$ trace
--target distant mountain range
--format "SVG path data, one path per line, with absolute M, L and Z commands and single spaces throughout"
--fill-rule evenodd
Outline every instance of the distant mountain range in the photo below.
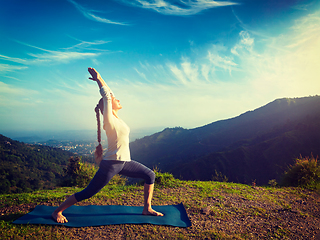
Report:
M 88 141 L 97 142 L 97 129 L 92 130 L 58 130 L 52 131 L 54 130 L 28 131 L 23 131 L 19 130 L 15 131 L 6 130 L 1 132 L 4 136 L 8 137 L 14 140 L 26 143 L 36 144 L 41 143 L 41 144 L 45 143 L 49 141 Z M 157 131 L 162 128 L 142 128 L 140 129 L 131 129 L 130 134 L 130 141 L 134 141 L 134 140 L 153 133 Z M 102 138 L 106 140 L 105 134 L 102 134 Z
M 289 99 L 279 99 L 253 111 L 247 112 L 235 118 L 214 122 L 201 127 L 192 129 L 174 128 L 167 128 L 160 132 L 142 138 L 130 143 L 132 158 L 152 168 L 156 167 L 163 172 L 171 172 L 176 177 L 187 180 L 223 180 L 223 176 L 227 177 L 229 181 L 251 184 L 254 180 L 257 184 L 267 184 L 269 180 L 274 179 L 280 180 L 282 175 L 289 165 L 293 164 L 295 159 L 300 156 L 320 155 L 320 96 Z M 69 157 L 74 155 L 70 152 L 51 147 L 24 143 L 13 140 L 0 134 L 0 194 L 30 191 L 39 189 L 56 187 L 64 176 Z M 83 156 L 83 161 L 89 161 L 87 157 Z
M 160 132 L 136 140 L 130 144 L 132 158 L 150 167 L 156 167 L 164 172 L 171 172 L 177 177 L 188 180 L 210 180 L 215 179 L 219 176 L 226 176 L 230 181 L 244 183 L 256 182 L 258 184 L 267 184 L 269 180 L 274 179 L 280 181 L 281 177 L 289 165 L 293 164 L 296 158 L 300 156 L 308 156 L 312 154 L 316 156 L 320 154 L 320 95 L 311 97 L 278 99 L 253 111 L 249 111 L 235 118 L 214 122 L 204 126 L 192 129 L 174 128 L 167 128 Z

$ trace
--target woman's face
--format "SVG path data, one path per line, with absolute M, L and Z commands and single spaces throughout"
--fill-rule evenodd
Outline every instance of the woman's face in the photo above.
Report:
M 119 100 L 114 97 L 112 97 L 112 109 L 114 110 L 118 110 L 122 109 L 122 107 L 120 103 L 120 100 Z

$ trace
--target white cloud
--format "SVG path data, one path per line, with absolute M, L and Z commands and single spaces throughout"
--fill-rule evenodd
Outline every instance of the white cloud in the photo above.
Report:
M 208 58 L 211 64 L 212 64 L 214 68 L 220 68 L 224 70 L 228 70 L 231 75 L 231 73 L 232 70 L 235 70 L 235 67 L 239 64 L 237 64 L 234 62 L 232 57 L 228 56 L 221 56 L 220 54 L 209 51 L 208 52 Z
M 320 86 L 319 76 L 320 72 L 319 64 L 320 60 L 320 12 L 316 12 L 296 21 L 293 26 L 284 33 L 278 36 L 262 39 L 260 35 L 254 37 L 247 31 L 240 32 L 238 42 L 230 47 L 214 45 L 194 57 L 188 56 L 175 63 L 171 62 L 156 65 L 146 62 L 137 64 L 131 81 L 116 79 L 108 79 L 109 85 L 121 101 L 123 108 L 118 114 L 131 128 L 166 127 L 182 126 L 188 128 L 193 128 L 218 120 L 236 116 L 246 111 L 255 109 L 277 98 L 288 97 L 299 97 L 319 94 Z M 50 90 L 43 92 L 29 92 L 25 89 L 16 88 L 11 85 L 0 83 L 0 119 L 20 119 L 25 117 L 25 124 L 41 126 L 46 128 L 81 129 L 95 129 L 95 118 L 93 109 L 99 97 L 96 84 L 73 84 L 82 78 L 77 76 L 77 81 L 71 79 L 53 86 Z M 74 48 L 70 48 L 69 52 L 78 52 L 74 49 L 86 48 L 94 45 L 83 43 Z M 49 51 L 43 51 L 49 56 L 36 56 L 40 58 L 49 59 L 50 54 L 55 55 Z M 265 42 L 264 48 L 257 48 L 255 42 Z M 12 58 L 11 61 L 21 63 L 28 60 Z M 149 80 L 136 82 L 137 77 Z M 2 55 L 1 58 L 6 60 L 10 58 Z M 74 59 L 81 56 L 74 56 L 66 59 Z M 33 116 L 39 116 L 36 120 Z M 52 59 L 61 59 L 57 57 Z
M 39 92 L 34 90 L 21 88 L 16 86 L 11 85 L 0 81 L 0 94 L 1 98 L 0 105 L 1 107 L 10 108 L 14 108 L 18 106 L 30 105 L 34 105 L 32 101 L 27 101 L 25 100 L 29 98 L 27 97 L 38 95 Z
M 83 58 L 92 57 L 97 57 L 102 53 L 89 53 L 70 51 L 55 51 L 41 49 L 47 53 L 29 53 L 27 54 L 33 58 L 24 58 L 26 59 L 18 58 L 13 58 L 8 56 L 2 55 L 0 55 L 0 59 L 1 58 L 8 61 L 25 64 L 26 65 L 30 65 L 42 63 L 55 63 L 68 62 L 72 60 L 83 59 Z M 12 67 L 12 69 L 15 68 L 15 70 L 21 69 L 25 69 L 27 67 Z M 3 70 L 6 66 L 2 66 Z
M 32 64 L 44 62 L 56 62 L 60 63 L 61 62 L 68 62 L 72 60 L 81 59 L 89 57 L 96 57 L 100 55 L 100 53 L 89 53 L 73 52 L 51 51 L 47 51 L 47 53 L 37 54 L 31 53 L 29 53 L 27 54 L 35 58 L 28 63 Z
M 89 10 L 85 8 L 76 2 L 72 0 L 67 0 L 71 3 L 87 18 L 91 20 L 103 23 L 111 24 L 122 25 L 128 25 L 128 24 L 120 22 L 113 21 L 105 18 L 100 17 L 92 13 L 93 11 L 94 10 Z
M 190 82 L 194 83 L 198 82 L 198 66 L 196 64 L 192 64 L 188 61 L 186 60 L 182 63 L 181 64 L 182 68 L 185 74 L 190 81 Z
M 231 54 L 232 53 L 235 55 L 239 55 L 238 50 L 246 50 L 252 53 L 254 43 L 254 39 L 250 36 L 248 32 L 244 31 L 241 31 L 239 34 L 240 38 L 240 42 L 235 45 L 231 50 Z
M 89 58 L 95 58 L 109 51 L 104 49 L 91 48 L 92 45 L 101 45 L 110 42 L 101 40 L 99 41 L 89 42 L 83 41 L 73 46 L 66 48 L 63 50 L 50 50 L 28 44 L 19 41 L 15 41 L 24 45 L 34 49 L 40 50 L 42 53 L 26 53 L 32 58 L 16 58 L 4 55 L 0 55 L 0 59 L 8 61 L 22 64 L 27 65 L 32 65 L 44 63 L 66 63 L 75 60 Z M 9 70 L 9 66 L 11 66 L 11 69 L 19 70 L 27 68 L 22 66 L 21 67 L 17 67 L 10 65 L 3 64 L 3 67 L 0 66 L 0 72 L 1 70 L 5 71 L 6 69 Z
M 134 68 L 134 69 L 138 74 L 139 76 L 146 80 L 147 80 L 146 75 L 138 70 L 136 69 L 138 68 Z
M 0 54 L 0 58 L 4 60 L 5 60 L 18 63 L 25 64 L 27 63 L 27 60 L 25 59 L 11 57 L 3 55 Z
M 166 15 L 192 15 L 200 13 L 202 11 L 213 8 L 235 5 L 239 3 L 228 1 L 223 1 L 201 0 L 190 0 L 186 1 L 180 0 L 174 2 L 176 3 L 171 3 L 171 1 L 159 0 L 136 0 L 132 1 L 126 0 L 121 0 L 126 3 L 134 6 L 153 10 Z
M 176 65 L 172 64 L 168 64 L 169 68 L 173 74 L 176 78 L 177 79 L 179 80 L 180 84 L 185 85 L 186 85 L 187 87 L 188 83 L 187 79 L 183 71 L 179 69 Z
M 0 125 L 10 127 L 6 130 L 51 130 L 58 129 L 62 130 L 67 129 L 96 129 L 94 108 L 99 100 L 99 94 L 97 86 L 93 83 L 77 84 L 66 84 L 63 86 L 52 84 L 52 87 L 41 91 L 37 91 L 16 86 L 12 84 L 7 84 L 0 81 Z
M 209 74 L 211 70 L 209 65 L 207 64 L 202 64 L 201 68 L 201 72 L 202 76 L 207 80 L 205 81 L 209 81 Z
M 82 52 L 78 51 L 71 50 L 63 51 L 57 51 L 49 50 L 35 46 L 28 44 L 27 44 L 20 42 L 20 43 L 30 47 L 33 48 L 40 50 L 45 53 L 36 54 L 34 53 L 29 53 L 27 54 L 35 58 L 34 59 L 30 59 L 28 60 L 30 64 L 32 64 L 44 62 L 67 62 L 72 60 L 81 59 L 89 57 L 95 57 L 99 56 L 102 52 L 84 52 L 85 48 L 82 48 Z M 73 49 L 80 46 L 79 45 L 79 44 L 76 45 L 71 47 L 68 49 Z M 87 45 L 92 45 L 93 43 L 86 42 Z
M 262 55 L 258 58 L 260 65 L 260 71 L 263 72 L 263 77 L 265 83 L 269 83 L 269 91 L 277 91 L 277 92 L 290 97 L 299 96 L 303 96 L 319 94 L 320 84 L 319 80 L 320 70 L 318 66 L 320 62 L 320 11 L 306 16 L 297 20 L 288 33 L 279 36 L 273 39 Z
M 5 64 L 0 64 L 0 73 L 9 72 L 10 72 L 18 70 L 22 70 L 28 68 L 25 66 L 20 66 Z M 2 54 L 0 57 L 3 56 Z
M 167 76 L 160 72 L 158 76 L 154 78 L 159 84 L 142 83 L 136 84 L 127 82 L 118 86 L 124 108 L 123 113 L 130 126 L 136 127 L 141 126 L 149 127 L 157 125 L 174 127 L 179 126 L 191 128 L 203 125 L 216 120 L 234 117 L 246 111 L 255 109 L 278 98 L 289 97 L 300 97 L 319 94 L 320 88 L 320 70 L 319 66 L 320 60 L 320 11 L 296 21 L 287 32 L 271 38 L 258 40 L 265 40 L 265 47 L 257 49 L 255 45 L 255 39 L 246 31 L 239 32 L 239 41 L 233 46 L 229 48 L 222 46 L 214 46 L 209 49 L 207 58 L 200 56 L 192 60 L 184 58 L 178 63 L 172 63 L 161 66 L 167 71 Z M 152 71 L 155 67 L 150 64 L 140 64 L 140 72 L 145 74 L 146 78 L 150 78 Z M 228 77 L 217 73 L 229 73 Z
M 66 48 L 63 49 L 68 50 L 75 49 L 84 50 L 101 51 L 108 51 L 108 50 L 92 48 L 91 46 L 100 45 L 106 44 L 112 42 L 110 41 L 106 41 L 102 40 L 92 41 L 94 42 L 83 41 L 78 39 L 72 38 L 80 42 L 80 43 L 73 46 Z

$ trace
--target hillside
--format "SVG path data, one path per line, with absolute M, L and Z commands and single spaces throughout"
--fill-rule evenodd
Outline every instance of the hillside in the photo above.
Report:
M 144 224 L 113 225 L 97 227 L 70 228 L 58 226 L 38 225 L 15 225 L 11 222 L 32 210 L 37 205 L 56 206 L 68 196 L 80 190 L 79 188 L 61 188 L 53 190 L 43 190 L 32 193 L 20 194 L 0 195 L 0 226 L 1 232 L 0 239 L 320 239 L 320 198 L 318 193 L 298 188 L 288 188 L 254 187 L 242 184 L 215 182 L 209 181 L 205 182 L 197 181 L 183 181 L 171 179 L 163 182 L 157 182 L 153 200 L 154 205 L 176 204 L 183 203 L 193 226 L 186 228 L 182 228 Z M 118 205 L 141 206 L 143 201 L 143 186 L 127 186 L 108 184 L 102 191 L 89 200 L 79 203 L 79 205 Z
M 68 158 L 74 155 L 70 152 L 61 150 L 61 149 L 38 145 L 27 144 L 15 141 L 0 134 L 0 186 L 1 184 L 0 194 L 7 193 L 27 192 L 32 190 L 53 188 L 57 186 L 57 184 L 64 174 L 64 169 L 68 162 Z
M 177 177 L 188 180 L 211 180 L 215 175 L 216 171 L 224 175 L 231 181 L 243 183 L 250 183 L 254 181 L 259 184 L 267 184 L 269 179 L 275 179 L 279 181 L 287 166 L 293 164 L 295 159 L 301 155 L 306 156 L 312 153 L 316 156 L 320 154 L 320 96 L 289 99 L 279 99 L 253 111 L 247 112 L 235 118 L 219 121 L 194 129 L 170 128 L 165 129 L 161 132 L 136 140 L 130 144 L 132 157 L 150 167 L 157 167 L 163 171 L 171 172 Z

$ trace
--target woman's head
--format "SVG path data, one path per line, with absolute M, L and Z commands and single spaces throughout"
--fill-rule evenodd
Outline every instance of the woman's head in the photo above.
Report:
M 112 109 L 116 111 L 117 111 L 121 109 L 122 109 L 122 105 L 120 104 L 120 100 L 116 99 L 113 95 L 112 98 Z
M 115 97 L 111 95 L 112 97 L 112 109 L 117 111 L 121 109 L 122 109 L 122 105 L 120 104 L 120 100 L 116 99 Z M 103 115 L 104 105 L 102 97 L 99 101 L 98 105 L 97 106 L 100 110 Z

